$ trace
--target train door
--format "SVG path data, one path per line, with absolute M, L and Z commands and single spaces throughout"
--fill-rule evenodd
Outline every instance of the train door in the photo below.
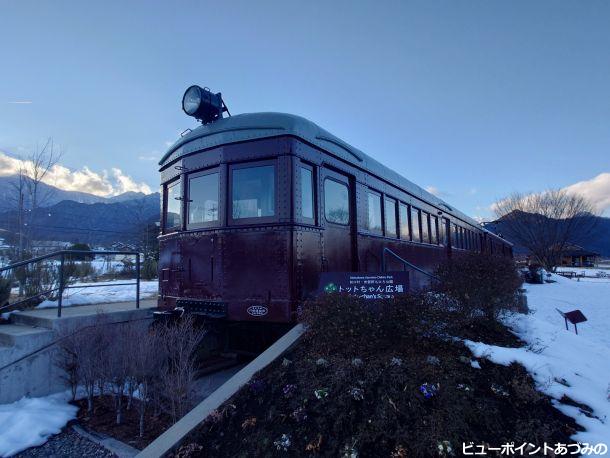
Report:
M 358 270 L 355 256 L 355 214 L 353 202 L 354 196 L 354 188 L 353 181 L 348 176 L 326 169 L 321 169 L 322 189 L 322 217 L 324 228 L 322 243 L 322 270 L 329 272 L 341 272 Z

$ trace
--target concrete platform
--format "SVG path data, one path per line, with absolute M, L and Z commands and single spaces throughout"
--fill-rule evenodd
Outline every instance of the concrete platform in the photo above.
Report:
M 149 316 L 157 306 L 157 299 L 140 300 L 140 309 L 135 309 L 135 301 L 102 304 L 62 307 L 62 317 L 57 318 L 57 308 L 48 308 L 27 310 L 13 313 L 10 318 L 11 323 L 15 324 L 56 330 L 63 329 L 67 326 L 86 326 L 92 324 L 100 314 L 104 314 L 106 319 L 112 322 L 117 322 L 127 320 L 132 320 Z
M 24 396 L 43 396 L 66 389 L 61 370 L 57 367 L 54 360 L 55 344 L 65 332 L 71 332 L 94 324 L 100 314 L 104 315 L 105 322 L 109 324 L 130 321 L 139 321 L 146 327 L 153 319 L 153 311 L 157 306 L 156 298 L 140 301 L 140 308 L 136 310 L 135 301 L 128 302 L 73 306 L 62 308 L 62 318 L 57 318 L 57 308 L 36 309 L 12 313 L 10 317 L 10 324 L 0 324 L 0 404 L 12 403 Z
M 35 345 L 43 345 L 50 342 L 54 334 L 50 329 L 39 328 L 12 324 L 4 324 L 0 326 L 0 345 L 7 346 L 14 346 L 21 347 Z

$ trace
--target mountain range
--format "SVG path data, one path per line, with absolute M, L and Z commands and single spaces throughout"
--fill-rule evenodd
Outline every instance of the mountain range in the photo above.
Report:
M 571 243 L 600 254 L 603 258 L 610 258 L 610 218 L 599 216 L 593 216 L 594 222 L 592 229 L 585 234 L 577 234 L 577 237 Z M 520 246 L 515 240 L 511 240 L 509 223 L 502 219 L 484 224 L 485 228 L 497 234 L 499 234 L 515 245 L 514 250 L 515 254 L 527 254 L 528 250 L 524 247 Z M 546 222 L 542 221 L 545 217 L 540 215 L 526 214 L 519 216 L 522 218 L 527 218 L 530 225 L 539 225 L 544 226 Z
M 39 195 L 44 196 L 41 206 L 31 218 L 32 240 L 48 240 L 107 245 L 115 241 L 128 242 L 136 239 L 146 226 L 159 221 L 160 209 L 160 193 L 146 194 L 135 192 L 127 192 L 113 197 L 104 197 L 77 191 L 66 191 L 41 182 Z M 18 217 L 14 184 L 18 181 L 16 176 L 0 177 L 0 228 L 16 233 Z

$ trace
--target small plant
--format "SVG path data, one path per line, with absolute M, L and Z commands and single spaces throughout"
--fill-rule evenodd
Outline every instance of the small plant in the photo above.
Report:
M 307 452 L 316 453 L 316 454 L 320 452 L 320 448 L 322 443 L 322 435 L 318 434 L 317 440 L 313 440 L 307 444 L 305 449 Z
M 509 395 L 508 391 L 503 387 L 500 385 L 493 383 L 491 386 L 491 391 L 495 394 L 499 396 L 506 397 L 510 396 Z
M 290 437 L 286 434 L 282 434 L 282 435 L 279 440 L 274 441 L 274 444 L 277 450 L 283 451 L 287 452 L 290 447 L 291 443 Z
M 286 368 L 290 366 L 292 363 L 292 361 L 286 358 L 283 358 L 282 363 L 282 367 Z
M 316 365 L 320 367 L 327 367 L 329 366 L 329 362 L 326 359 L 322 358 L 318 358 L 316 361 Z
M 423 394 L 426 399 L 429 399 L 435 396 L 438 392 L 440 388 L 440 384 L 436 383 L 437 384 L 425 383 L 419 387 L 420 392 Z
M 289 398 L 293 396 L 297 389 L 297 386 L 294 384 L 288 384 L 283 387 L 283 391 L 284 397 Z
M 396 357 L 392 357 L 390 361 L 390 366 L 397 367 L 403 366 L 402 365 L 403 363 L 401 358 Z
M 432 355 L 428 355 L 430 356 L 427 356 L 426 361 L 427 364 L 436 366 L 440 365 L 440 359 L 437 357 Z
M 439 456 L 449 456 L 454 454 L 452 446 L 450 442 L 446 440 L 442 440 L 444 441 L 439 442 L 437 446 Z
M 352 359 L 351 364 L 356 367 L 361 367 L 363 364 L 363 360 L 357 357 Z
M 328 397 L 329 393 L 327 388 L 323 388 L 319 389 L 316 389 L 314 392 L 315 397 L 319 400 L 324 399 L 325 399 Z
M 358 458 L 358 452 L 356 448 L 356 442 L 355 439 L 351 445 L 347 444 L 343 447 L 342 454 L 342 458 Z
M 360 388 L 354 387 L 349 390 L 350 397 L 351 396 L 354 400 L 358 401 L 362 401 L 364 398 L 364 390 Z
M 305 421 L 308 417 L 306 410 L 302 407 L 298 407 L 298 408 L 294 410 L 291 414 L 291 417 L 298 423 Z
M 243 430 L 255 427 L 257 422 L 257 418 L 253 416 L 252 416 L 245 419 L 241 426 L 242 430 Z

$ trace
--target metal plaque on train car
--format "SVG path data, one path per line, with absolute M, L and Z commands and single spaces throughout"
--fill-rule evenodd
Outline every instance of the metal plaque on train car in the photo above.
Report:
M 398 272 L 370 273 L 344 272 L 322 272 L 320 277 L 319 288 L 319 293 L 336 293 L 352 295 L 363 299 L 370 300 L 390 299 L 409 291 L 409 276 L 408 272 L 400 271 Z

